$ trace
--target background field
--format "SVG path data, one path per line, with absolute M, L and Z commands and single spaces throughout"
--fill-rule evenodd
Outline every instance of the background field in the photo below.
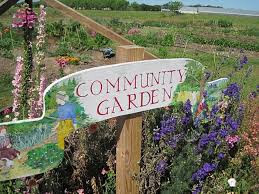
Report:
M 245 96 L 253 88 L 255 88 L 259 80 L 258 76 L 259 70 L 259 21 L 258 17 L 237 16 L 230 16 L 215 14 L 206 14 L 192 15 L 188 14 L 180 15 L 173 15 L 169 13 L 136 11 L 112 11 L 90 10 L 80 10 L 81 13 L 108 27 L 136 43 L 137 44 L 144 47 L 151 52 L 161 58 L 168 58 L 185 57 L 197 60 L 214 72 L 213 79 L 226 76 L 231 72 L 232 66 L 236 64 L 240 55 L 240 49 L 244 50 L 244 54 L 248 57 L 250 63 L 244 67 L 253 66 L 253 72 L 248 82 L 244 92 Z M 58 30 L 59 26 L 57 25 L 62 19 L 65 24 L 71 25 L 74 21 L 63 17 L 58 11 L 48 7 L 47 14 L 47 21 L 50 26 L 49 31 L 48 41 L 50 45 L 50 50 L 55 50 L 64 37 L 60 36 L 53 37 L 50 31 Z M 5 88 L 0 97 L 0 108 L 11 103 L 10 92 L 10 78 L 4 74 L 8 71 L 13 72 L 14 66 L 11 68 L 4 68 L 1 72 L 1 88 Z M 12 64 L 15 56 L 20 54 L 20 46 L 19 42 L 22 38 L 17 31 L 13 31 L 12 38 L 16 40 L 9 49 L 13 50 L 14 57 L 0 58 L 0 62 L 1 66 L 8 66 Z M 99 60 L 101 56 L 97 57 L 91 52 L 92 48 L 87 49 L 75 50 L 75 55 L 81 55 L 86 54 L 96 63 L 113 63 L 106 61 Z M 0 22 L 5 26 L 10 26 L 15 8 L 12 8 L 2 16 Z M 129 36 L 128 31 L 133 28 L 137 28 L 140 32 Z M 55 62 L 49 59 L 59 56 L 54 54 L 46 58 L 49 64 Z M 116 48 L 116 44 L 110 42 L 109 46 Z M 65 35 L 68 40 L 72 36 Z M 100 45 L 100 47 L 108 47 L 108 45 Z M 239 81 L 239 75 L 234 78 Z M 73 71 L 78 70 L 75 67 Z M 54 64 L 49 65 L 56 66 Z

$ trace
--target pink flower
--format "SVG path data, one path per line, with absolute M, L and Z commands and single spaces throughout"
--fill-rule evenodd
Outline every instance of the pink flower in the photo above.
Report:
M 34 25 L 37 19 L 36 14 L 33 12 L 31 8 L 24 8 L 26 9 L 21 9 L 17 10 L 16 14 L 13 16 L 13 20 L 12 27 L 17 28 L 22 28 L 24 27 L 33 28 Z
M 60 68 L 62 68 L 62 69 L 66 67 L 67 66 L 69 61 L 65 58 L 63 57 L 59 58 L 56 60 L 56 61 Z
M 17 62 L 16 69 L 14 77 L 14 81 L 13 79 L 12 84 L 14 88 L 12 92 L 14 97 L 13 103 L 13 107 L 12 111 L 13 111 L 16 118 L 19 116 L 20 98 L 21 93 L 22 89 L 22 83 L 21 85 L 22 79 L 22 73 L 24 61 L 22 57 L 17 57 Z
M 43 105 L 43 96 L 45 88 L 46 90 L 47 85 L 47 81 L 45 77 L 43 76 L 41 76 L 40 81 L 40 87 L 37 89 L 38 93 L 38 99 L 30 99 L 29 104 L 30 104 L 29 117 L 30 119 L 40 117 L 42 113 Z
M 11 113 L 12 112 L 12 108 L 7 108 L 3 111 L 3 115 L 6 115 Z
M 90 37 L 96 37 L 97 33 L 95 31 L 91 31 L 90 35 L 92 36 Z
M 78 189 L 77 192 L 79 194 L 84 194 L 84 189 Z
M 108 171 L 106 171 L 103 167 L 101 174 L 104 175 L 108 173 Z
M 132 35 L 139 34 L 141 32 L 140 29 L 136 28 L 133 28 L 128 31 L 128 35 Z
M 231 148 L 233 148 L 235 143 L 239 142 L 240 141 L 240 137 L 238 135 L 230 136 L 230 135 L 225 138 L 225 139 Z

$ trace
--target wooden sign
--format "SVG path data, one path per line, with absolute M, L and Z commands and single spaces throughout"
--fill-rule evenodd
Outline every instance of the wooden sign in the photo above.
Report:
M 89 123 L 102 121 L 111 118 L 140 112 L 153 109 L 167 106 L 176 101 L 185 101 L 188 96 L 192 96 L 192 100 L 193 104 L 197 103 L 198 97 L 197 93 L 194 95 L 186 93 L 187 91 L 196 92 L 201 88 L 194 88 L 199 85 L 197 77 L 202 74 L 196 72 L 203 69 L 201 64 L 191 59 L 157 59 L 159 60 L 131 62 L 89 69 L 78 72 L 67 76 L 55 82 L 48 87 L 44 94 L 44 106 L 43 117 L 36 119 L 4 123 L 0 123 L 0 181 L 33 175 L 45 172 L 56 167 L 63 160 L 64 138 L 77 128 L 89 125 Z

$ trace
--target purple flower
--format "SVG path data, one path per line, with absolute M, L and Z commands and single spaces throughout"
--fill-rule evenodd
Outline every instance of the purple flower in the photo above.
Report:
M 184 107 L 184 112 L 187 113 L 191 113 L 191 107 L 192 109 L 191 101 L 189 99 L 185 102 Z
M 248 59 L 247 56 L 243 56 L 240 60 L 240 67 L 242 65 L 243 68 L 243 64 L 244 65 L 248 63 Z
M 230 127 L 232 132 L 236 132 L 239 126 L 237 121 L 233 120 L 230 116 L 227 116 L 226 121 L 227 123 Z
M 159 141 L 161 138 L 161 134 L 159 132 L 155 132 L 154 135 L 154 139 L 155 141 Z
M 161 174 L 164 174 L 168 166 L 167 162 L 164 160 L 160 160 L 156 166 L 156 171 Z
M 183 125 L 188 125 L 190 123 L 191 119 L 192 118 L 188 115 L 184 115 L 181 120 Z
M 207 163 L 206 162 L 203 166 L 204 171 L 207 173 L 214 171 L 216 169 L 217 165 L 212 163 L 213 164 Z
M 215 117 L 219 110 L 219 109 L 217 105 L 213 105 L 210 115 L 211 117 Z
M 195 190 L 192 191 L 192 194 L 199 194 L 201 191 L 201 187 L 196 187 Z
M 215 131 L 211 131 L 208 135 L 209 142 L 210 141 L 215 141 L 217 138 L 218 133 Z
M 194 120 L 194 125 L 196 128 L 200 125 L 200 121 L 201 121 L 199 117 L 196 117 Z
M 225 156 L 225 154 L 221 152 L 221 153 L 218 154 L 218 159 L 222 160 Z
M 205 163 L 201 169 L 200 169 L 192 175 L 192 181 L 201 181 L 205 179 L 209 174 L 210 173 L 216 170 L 217 166 L 216 164 L 212 163 L 213 164 L 207 163 Z
M 223 92 L 224 95 L 234 99 L 239 99 L 240 95 L 240 88 L 237 83 L 233 83 L 227 87 Z
M 175 135 L 168 141 L 168 145 L 172 148 L 176 148 L 177 144 L 181 139 L 182 138 L 182 134 L 177 134 L 179 135 Z
M 192 118 L 192 114 L 191 107 L 192 109 L 191 101 L 188 99 L 185 103 L 183 109 L 185 114 L 182 118 L 181 121 L 183 125 L 188 125 L 190 122 Z
M 216 124 L 217 126 L 221 126 L 223 122 L 221 118 L 217 117 L 216 120 Z
M 161 128 L 160 133 L 161 131 L 161 136 L 163 136 L 167 134 L 175 131 L 177 123 L 177 119 L 173 117 L 169 117 L 168 119 L 163 120 L 159 123 L 161 123 Z
M 198 146 L 198 150 L 200 150 L 200 151 L 205 147 L 206 147 L 209 142 L 209 138 L 207 134 L 203 134 L 199 141 Z
M 166 118 L 160 122 L 161 125 L 160 130 L 155 132 L 154 135 L 154 139 L 155 141 L 159 141 L 162 137 L 175 131 L 177 124 L 177 119 L 173 117 L 168 117 L 170 118 Z
M 222 138 L 224 138 L 228 135 L 228 131 L 225 129 L 220 129 L 219 133 Z

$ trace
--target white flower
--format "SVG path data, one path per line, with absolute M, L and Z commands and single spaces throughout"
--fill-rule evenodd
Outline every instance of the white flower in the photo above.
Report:
M 236 180 L 234 178 L 230 178 L 229 180 L 228 178 L 228 183 L 230 187 L 236 187 Z
M 10 115 L 6 115 L 5 118 L 9 119 L 10 117 Z

